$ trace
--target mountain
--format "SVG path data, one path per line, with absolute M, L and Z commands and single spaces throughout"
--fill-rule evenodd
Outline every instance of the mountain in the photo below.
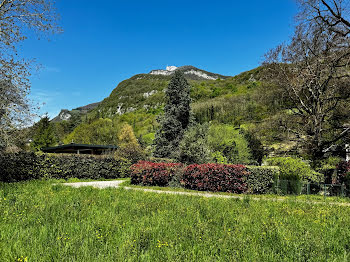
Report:
M 58 141 L 68 143 L 72 140 L 83 143 L 96 143 L 96 138 L 100 139 L 105 144 L 111 144 L 119 127 L 126 122 L 133 127 L 134 132 L 142 145 L 147 146 L 151 145 L 159 125 L 157 119 L 163 111 L 165 100 L 165 91 L 173 74 L 177 70 L 182 70 L 191 87 L 190 93 L 192 101 L 191 105 L 193 116 L 198 123 L 210 123 L 211 130 L 216 130 L 231 143 L 236 143 L 237 147 L 244 147 L 244 139 L 232 141 L 230 139 L 231 130 L 235 130 L 237 136 L 241 136 L 247 130 L 261 141 L 265 147 L 270 149 L 270 152 L 276 155 L 283 155 L 297 150 L 296 136 L 292 133 L 282 131 L 282 127 L 290 120 L 292 102 L 284 89 L 269 83 L 266 78 L 268 73 L 264 67 L 259 67 L 235 76 L 226 76 L 210 72 L 191 66 L 184 66 L 178 67 L 170 66 L 165 69 L 153 70 L 147 74 L 138 74 L 121 82 L 103 101 L 71 110 L 62 110 L 60 114 L 52 120 Z
M 106 117 L 110 118 L 141 110 L 152 114 L 161 111 L 164 104 L 164 92 L 171 78 L 171 75 L 177 70 L 183 71 L 191 86 L 192 86 L 191 95 L 193 101 L 197 108 L 199 104 L 219 97 L 228 96 L 234 96 L 252 92 L 254 86 L 260 86 L 261 73 L 262 69 L 260 68 L 243 73 L 235 77 L 225 76 L 218 74 L 205 71 L 192 66 L 174 67 L 166 67 L 166 70 L 153 70 L 148 74 L 139 74 L 121 82 L 111 93 L 109 97 L 105 98 L 96 108 L 88 114 L 92 117 Z
M 184 73 L 186 78 L 190 81 L 202 81 L 226 79 L 233 78 L 231 77 L 209 72 L 192 66 L 183 66 L 179 67 L 171 66 L 167 66 L 165 70 L 153 70 L 147 74 L 139 74 L 134 76 L 129 79 L 122 82 L 114 89 L 109 97 L 100 102 L 94 103 L 71 110 L 66 109 L 62 109 L 58 116 L 57 116 L 50 121 L 57 122 L 70 120 L 74 116 L 79 116 L 81 117 L 97 108 L 100 115 L 105 116 L 121 115 L 125 113 L 132 112 L 140 108 L 148 109 L 157 108 L 163 103 L 163 92 L 169 81 L 172 75 L 177 69 Z
M 219 74 L 213 73 L 197 68 L 193 66 L 183 66 L 179 67 L 173 66 L 167 66 L 165 70 L 153 70 L 148 74 L 139 74 L 129 79 L 132 80 L 143 80 L 152 79 L 156 81 L 161 80 L 169 81 L 172 74 L 177 70 L 182 71 L 185 75 L 187 79 L 192 80 L 209 80 L 226 79 L 231 77 L 229 76 L 224 76 Z M 66 109 L 62 109 L 58 116 L 57 116 L 50 121 L 55 122 L 66 121 L 71 119 L 72 115 L 78 115 L 82 116 L 86 114 L 99 106 L 102 102 L 97 102 L 80 107 L 70 110 Z M 148 92 L 143 93 L 144 97 L 148 98 L 156 93 L 156 90 L 151 90 Z M 116 112 L 120 114 L 123 113 L 121 106 L 117 106 Z M 123 112 L 130 111 L 133 111 L 133 108 L 130 108 Z M 124 96 L 118 94 L 120 99 Z M 117 86 L 118 92 L 121 86 Z M 163 75 L 167 78 L 162 78 Z M 125 81 L 121 82 L 124 83 Z
M 137 137 L 147 144 L 151 144 L 155 131 L 158 127 L 157 116 L 162 113 L 165 101 L 165 90 L 175 70 L 181 70 L 191 85 L 192 111 L 197 122 L 204 123 L 209 122 L 226 125 L 246 127 L 254 131 L 265 144 L 273 144 L 276 140 L 281 139 L 279 133 L 273 130 L 274 121 L 278 122 L 276 117 L 283 107 L 283 97 L 277 88 L 267 84 L 264 78 L 265 74 L 262 66 L 233 77 L 210 72 L 191 66 L 184 66 L 178 67 L 170 66 L 163 70 L 153 70 L 147 74 L 138 74 L 119 83 L 109 96 L 99 103 L 94 104 L 68 111 L 64 110 L 52 121 L 61 125 L 56 129 L 60 130 L 59 139 L 63 141 L 68 134 L 81 124 L 85 124 L 84 129 L 97 120 L 102 118 L 112 120 L 114 127 L 123 122 L 127 122 L 132 126 Z M 73 136 L 75 141 L 79 138 Z
M 58 116 L 57 116 L 50 121 L 54 123 L 56 122 L 65 121 L 71 120 L 69 119 L 73 118 L 71 117 L 77 115 L 81 117 L 81 116 L 85 115 L 90 111 L 96 108 L 102 102 L 95 102 L 97 103 L 93 103 L 83 106 L 70 110 L 66 109 L 62 109 Z

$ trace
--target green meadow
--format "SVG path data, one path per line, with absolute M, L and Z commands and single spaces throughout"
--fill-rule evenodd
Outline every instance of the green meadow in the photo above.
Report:
M 0 184 L 0 261 L 350 261 L 350 207 L 334 205 L 305 203 L 297 202 L 292 199 L 282 202 L 263 200 L 255 201 L 246 196 L 245 200 L 209 198 L 149 193 L 120 189 L 96 189 L 89 187 L 77 189 L 53 184 L 61 181 L 33 181 L 9 184 L 5 183 Z

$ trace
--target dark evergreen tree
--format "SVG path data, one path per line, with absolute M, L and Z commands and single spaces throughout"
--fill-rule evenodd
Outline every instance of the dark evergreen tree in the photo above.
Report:
M 240 132 L 248 142 L 248 146 L 252 155 L 253 160 L 257 162 L 260 166 L 262 163 L 263 158 L 266 154 L 265 150 L 260 140 L 252 133 L 243 129 L 241 129 Z
M 182 163 L 191 164 L 201 164 L 208 163 L 212 161 L 211 153 L 208 144 L 208 139 L 209 125 L 210 124 L 206 123 L 202 125 L 199 124 L 191 126 L 185 133 L 183 138 L 179 146 L 179 159 Z
M 55 145 L 56 141 L 56 138 L 54 132 L 53 127 L 49 120 L 48 116 L 45 116 L 41 118 L 41 119 L 35 126 L 34 136 L 33 137 L 33 141 L 31 144 L 31 148 L 37 151 L 41 151 L 41 148 L 48 147 Z
M 190 97 L 190 86 L 185 78 L 183 73 L 179 70 L 176 70 L 165 92 L 166 98 L 166 104 L 164 110 L 164 115 L 159 120 L 161 127 L 157 132 L 154 140 L 155 150 L 154 154 L 156 157 L 171 158 L 178 158 L 179 146 L 185 131 L 189 125 L 191 120 Z

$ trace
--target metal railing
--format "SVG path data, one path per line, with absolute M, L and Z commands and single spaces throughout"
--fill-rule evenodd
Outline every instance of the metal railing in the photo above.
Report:
M 343 197 L 350 196 L 350 192 L 348 188 L 344 185 L 340 184 L 335 184 L 313 183 L 308 183 L 296 180 L 279 180 L 274 183 L 273 191 L 275 194 L 286 195 L 322 195 L 326 197 L 329 196 L 338 196 Z

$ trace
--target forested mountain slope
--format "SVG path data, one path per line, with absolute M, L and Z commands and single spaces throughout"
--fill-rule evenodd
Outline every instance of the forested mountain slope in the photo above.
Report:
M 134 132 L 141 142 L 147 145 L 151 144 L 157 125 L 156 116 L 161 114 L 164 106 L 164 93 L 174 70 L 183 70 L 191 86 L 192 110 L 197 122 L 202 123 L 209 122 L 213 125 L 226 125 L 238 128 L 242 127 L 251 131 L 266 145 L 274 148 L 283 147 L 288 150 L 294 145 L 288 138 L 288 143 L 283 143 L 286 137 L 278 131 L 278 124 L 281 118 L 288 113 L 287 106 L 288 100 L 281 89 L 275 86 L 269 85 L 264 77 L 264 68 L 260 67 L 240 74 L 234 77 L 224 76 L 204 71 L 191 66 L 176 68 L 169 67 L 168 70 L 154 70 L 150 73 L 136 75 L 122 82 L 111 92 L 110 96 L 106 98 L 94 108 L 76 119 L 71 119 L 55 123 L 59 139 L 64 142 L 91 142 L 91 136 L 99 137 L 98 142 L 107 144 L 114 143 L 113 133 L 107 130 L 116 130 L 122 122 L 127 122 L 134 128 Z M 99 134 L 94 134 L 98 125 L 100 129 Z M 108 134 L 104 139 L 104 133 Z

